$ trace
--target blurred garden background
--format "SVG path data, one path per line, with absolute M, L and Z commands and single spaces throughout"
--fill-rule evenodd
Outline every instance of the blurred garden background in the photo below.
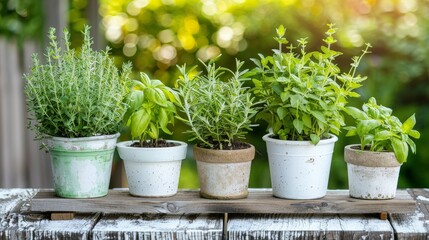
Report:
M 85 24 L 91 24 L 96 48 L 112 47 L 111 53 L 119 67 L 126 61 L 132 61 L 135 72 L 143 71 L 173 87 L 178 74 L 176 64 L 200 65 L 198 59 L 206 61 L 222 54 L 218 64 L 227 67 L 234 67 L 236 58 L 245 61 L 247 68 L 254 68 L 253 63 L 248 59 L 257 57 L 258 52 L 268 56 L 277 45 L 273 39 L 275 28 L 282 24 L 287 28 L 286 37 L 291 41 L 308 36 L 308 49 L 316 50 L 320 43 L 328 23 L 334 23 L 338 29 L 337 37 L 338 41 L 333 49 L 343 52 L 337 64 L 345 69 L 349 68 L 352 56 L 360 54 L 366 42 L 372 45 L 371 54 L 365 56 L 358 72 L 368 77 L 360 91 L 361 97 L 352 101 L 352 105 L 359 107 L 371 96 L 376 96 L 378 103 L 393 108 L 395 114 L 403 121 L 412 114 L 416 112 L 417 124 L 415 128 L 421 132 L 421 138 L 416 140 L 417 155 L 410 154 L 408 160 L 401 168 L 399 188 L 412 187 L 416 188 L 429 187 L 429 148 L 425 148 L 429 134 L 428 120 L 429 114 L 429 0 L 230 0 L 96 0 L 45 1 L 44 5 L 32 0 L 0 0 L 0 38 L 17 46 L 17 54 L 29 54 L 26 42 L 31 41 L 37 50 L 46 43 L 48 23 L 55 23 L 55 27 L 68 27 L 72 34 L 73 47 L 79 48 L 82 40 L 81 32 Z M 252 164 L 250 187 L 270 188 L 270 179 L 265 144 L 261 139 L 267 127 L 261 124 L 246 139 L 257 148 L 257 157 Z M 347 171 L 343 156 L 344 145 L 358 142 L 358 138 L 346 138 L 344 130 L 335 146 L 329 185 L 330 189 L 347 189 Z M 183 162 L 180 183 L 180 188 L 198 188 L 198 179 L 194 162 L 191 155 Z M 25 169 L 24 173 L 36 175 L 51 171 L 39 169 L 39 173 L 33 173 L 34 169 L 24 165 L 36 154 L 32 152 L 22 156 L 20 168 Z M 0 186 L 17 187 L 24 185 L 34 187 L 48 187 L 50 182 L 14 184 L 3 177 Z M 113 187 L 122 187 L 125 183 L 121 175 L 121 160 L 117 159 Z M 177 120 L 174 135 L 165 137 L 187 141 L 187 136 L 182 133 L 185 127 Z M 0 129 L 0 151 L 9 137 L 6 133 L 7 126 L 3 124 Z M 14 162 L 13 154 L 9 157 L 4 155 L 0 162 L 3 169 Z M 0 105 L 0 123 L 2 115 L 7 115 L 5 102 Z M 20 61 L 24 72 L 29 69 L 28 61 Z M 48 161 L 47 155 L 39 154 L 37 161 Z M 0 91 L 4 93 L 8 84 L 2 83 Z M 3 50 L 0 46 L 0 55 L 9 58 Z M 31 162 L 32 166 L 39 166 L 40 162 Z M 128 139 L 125 132 L 121 139 Z M 32 139 L 26 138 L 27 146 Z M 41 151 L 33 147 L 31 151 Z M 13 81 L 24 81 L 19 78 Z

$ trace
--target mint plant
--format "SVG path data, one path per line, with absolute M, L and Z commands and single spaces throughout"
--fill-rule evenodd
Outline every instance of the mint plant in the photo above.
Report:
M 131 90 L 125 100 L 128 106 L 127 112 L 124 116 L 124 124 L 129 127 L 131 131 L 131 138 L 139 140 L 139 147 L 159 147 L 160 145 L 165 146 L 166 142 L 160 139 L 160 133 L 161 131 L 167 134 L 173 134 L 168 128 L 168 124 L 174 124 L 176 112 L 175 104 L 178 103 L 178 97 L 176 92 L 163 84 L 160 80 L 152 79 L 146 74 L 142 72 L 140 74 L 140 80 L 133 80 Z
M 412 115 L 403 123 L 396 117 L 392 115 L 392 109 L 377 104 L 376 99 L 372 96 L 367 103 L 364 103 L 361 110 L 354 107 L 346 107 L 346 112 L 354 118 L 355 126 L 349 126 L 344 128 L 348 130 L 346 136 L 358 136 L 360 140 L 360 146 L 361 150 L 380 151 L 393 151 L 399 163 L 406 162 L 408 154 L 410 148 L 414 154 L 416 151 L 416 145 L 410 137 L 417 139 L 420 138 L 420 133 L 416 130 L 413 129 L 416 123 L 415 113 Z
M 35 130 L 36 136 L 40 139 L 47 135 L 61 137 L 85 137 L 118 133 L 119 124 L 125 112 L 125 106 L 123 99 L 127 90 L 126 85 L 131 69 L 131 65 L 125 65 L 121 74 L 110 57 L 108 48 L 104 51 L 94 51 L 91 47 L 93 42 L 90 37 L 90 27 L 85 25 L 83 46 L 79 52 L 70 48 L 70 35 L 67 29 L 64 29 L 64 35 L 63 48 L 60 47 L 61 43 L 55 37 L 55 29 L 51 28 L 49 32 L 50 45 L 46 50 L 46 63 L 41 63 L 37 55 L 33 54 L 33 64 L 30 73 L 23 75 L 26 81 L 25 92 L 27 103 L 31 116 L 30 128 Z
M 325 33 L 326 37 L 322 41 L 326 44 L 318 51 L 307 52 L 307 38 L 297 39 L 297 45 L 290 44 L 283 50 L 283 46 L 290 42 L 284 37 L 286 30 L 282 25 L 276 29 L 277 35 L 274 39 L 278 42 L 279 48 L 273 50 L 273 56 L 264 56 L 259 53 L 259 59 L 251 59 L 257 66 L 251 71 L 254 75 L 252 80 L 254 84 L 253 92 L 264 104 L 264 108 L 257 114 L 257 119 L 262 119 L 266 121 L 276 137 L 283 140 L 306 140 L 316 144 L 322 139 L 329 138 L 329 132 L 338 135 L 341 127 L 344 123 L 343 111 L 349 97 L 360 97 L 355 91 L 366 78 L 355 73 L 363 57 L 371 46 L 367 44 L 361 55 L 352 58 L 351 67 L 348 72 L 342 72 L 333 60 L 343 53 L 332 50 L 332 45 L 337 41 L 334 37 L 336 30 L 333 24 L 328 24 L 328 29 Z
M 257 112 L 254 107 L 255 104 L 254 99 L 243 84 L 250 78 L 244 77 L 248 70 L 240 70 L 244 62 L 236 60 L 236 71 L 221 67 L 216 67 L 214 59 L 207 64 L 202 62 L 207 73 L 200 72 L 195 75 L 195 66 L 187 72 L 186 65 L 178 66 L 181 75 L 178 81 L 178 94 L 180 98 L 180 108 L 185 117 L 178 117 L 192 129 L 186 131 L 192 135 L 191 140 L 198 140 L 200 147 L 215 149 L 234 149 L 243 148 L 244 146 L 239 140 L 245 138 L 245 134 L 252 128 L 251 120 Z M 228 79 L 225 74 L 231 75 Z

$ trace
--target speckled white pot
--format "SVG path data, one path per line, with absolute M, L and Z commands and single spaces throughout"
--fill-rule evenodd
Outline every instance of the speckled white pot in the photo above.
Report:
M 170 140 L 169 142 L 177 143 L 180 145 L 174 147 L 152 148 L 131 147 L 132 141 L 121 142 L 117 144 L 119 156 L 124 160 L 124 164 L 127 177 L 130 194 L 143 197 L 166 197 L 175 195 L 177 193 L 180 174 L 181 164 L 182 160 L 186 158 L 187 144 L 183 142 Z
M 280 198 L 295 199 L 317 199 L 325 196 L 327 191 L 330 169 L 334 145 L 338 138 L 332 134 L 330 139 L 321 140 L 316 146 L 309 141 L 292 141 L 282 140 L 271 138 L 272 133 L 264 135 L 262 140 L 266 141 L 268 154 L 273 195 Z
M 344 158 L 347 163 L 349 187 L 349 193 L 351 197 L 363 199 L 391 199 L 395 197 L 401 164 L 397 160 L 393 152 L 376 152 L 360 150 L 358 145 L 347 145 L 344 150 Z

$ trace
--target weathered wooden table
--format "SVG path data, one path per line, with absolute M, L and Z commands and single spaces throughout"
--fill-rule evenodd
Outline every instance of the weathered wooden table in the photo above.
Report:
M 241 200 L 210 200 L 199 198 L 197 191 L 180 191 L 175 197 L 150 199 L 130 196 L 126 190 L 112 190 L 107 197 L 92 199 L 65 199 L 55 197 L 51 190 L 27 189 L 0 189 L 0 239 L 429 239 L 429 189 L 419 189 L 399 190 L 395 199 L 379 201 L 361 200 L 350 198 L 346 190 L 331 190 L 325 198 L 314 200 L 285 200 L 272 197 L 270 189 L 252 190 L 248 198 Z M 66 220 L 52 220 L 59 216 L 70 218 Z

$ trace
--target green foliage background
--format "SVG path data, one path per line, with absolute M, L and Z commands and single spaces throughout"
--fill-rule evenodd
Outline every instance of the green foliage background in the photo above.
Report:
M 429 148 L 425 147 L 429 137 L 428 119 L 429 113 L 429 0 L 259 0 L 133 0 L 120 0 L 114 1 L 100 0 L 100 8 L 101 22 L 107 42 L 113 49 L 113 54 L 118 65 L 125 61 L 132 61 L 136 71 L 143 71 L 171 86 L 178 75 L 176 64 L 199 65 L 197 58 L 208 59 L 221 53 L 220 65 L 233 67 L 237 58 L 246 62 L 245 67 L 254 68 L 254 64 L 247 59 L 257 57 L 257 53 L 268 55 L 277 45 L 273 39 L 275 28 L 282 24 L 287 28 L 287 37 L 292 41 L 308 35 L 308 50 L 317 49 L 320 44 L 327 23 L 335 23 L 339 29 L 337 36 L 339 42 L 333 48 L 345 54 L 338 58 L 338 66 L 348 69 L 351 56 L 358 55 L 367 41 L 373 45 L 372 52 L 364 58 L 358 71 L 362 74 L 368 76 L 360 92 L 361 98 L 353 101 L 352 106 L 361 106 L 369 97 L 374 96 L 380 104 L 393 108 L 394 113 L 403 121 L 415 111 L 417 120 L 416 128 L 422 135 L 420 139 L 416 140 L 417 154 L 409 156 L 408 161 L 401 169 L 399 187 L 429 187 Z M 265 145 L 261 138 L 265 131 L 266 126 L 262 125 L 248 135 L 248 140 L 257 148 L 257 159 L 253 162 L 250 187 L 271 187 Z M 357 143 L 358 139 L 346 137 L 343 130 L 336 145 L 331 170 L 329 188 L 347 188 L 347 173 L 343 155 L 344 145 L 351 143 Z M 86 22 L 84 15 L 86 0 L 70 0 L 70 28 L 78 33 Z M 184 161 L 182 169 L 180 187 L 187 188 L 198 187 L 198 182 L 194 163 L 189 155 L 189 160 Z M 177 124 L 172 138 L 186 140 L 188 136 L 183 134 L 184 126 Z M 76 38 L 81 34 L 71 34 Z M 79 44 L 79 38 L 74 43 Z

